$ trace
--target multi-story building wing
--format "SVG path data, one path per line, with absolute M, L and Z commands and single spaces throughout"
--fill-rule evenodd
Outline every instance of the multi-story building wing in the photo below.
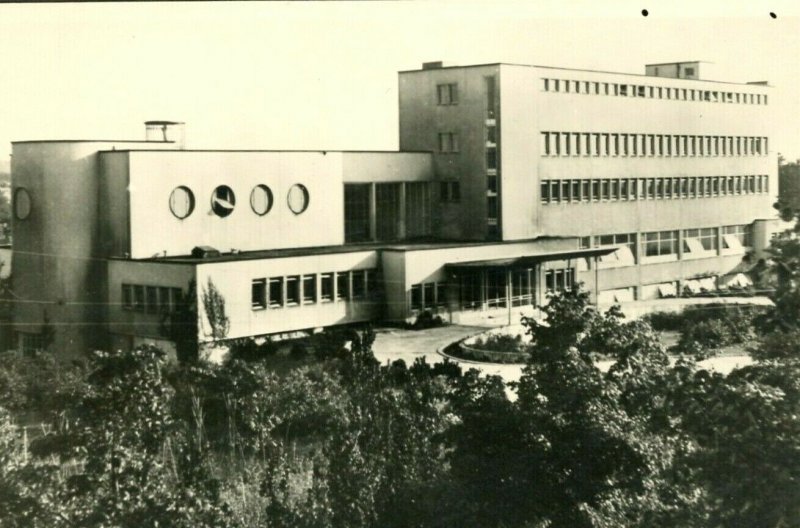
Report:
M 598 303 L 660 297 L 715 288 L 756 262 L 766 245 L 777 187 L 775 154 L 770 152 L 769 112 L 772 90 L 763 83 L 742 85 L 699 80 L 700 62 L 648 66 L 646 76 L 504 64 L 452 67 L 430 62 L 420 70 L 400 73 L 400 152 L 252 151 L 186 150 L 182 123 L 148 122 L 147 141 L 38 141 L 13 143 L 14 245 L 12 283 L 15 328 L 19 348 L 78 351 L 93 347 L 127 347 L 150 341 L 171 349 L 164 321 L 194 292 L 201 342 L 216 339 L 204 307 L 205 294 L 212 286 L 224 300 L 229 323 L 225 338 L 290 334 L 333 325 L 411 318 L 426 310 L 456 322 L 492 319 L 505 322 L 546 301 L 546 293 L 584 282 Z
M 601 289 L 622 299 L 658 297 L 660 291 L 676 291 L 678 280 L 724 274 L 738 267 L 747 250 L 765 247 L 777 192 L 776 155 L 770 148 L 770 88 L 764 83 L 738 84 L 698 80 L 702 63 L 690 62 L 646 66 L 647 76 L 510 64 L 446 67 L 437 62 L 400 74 L 400 149 L 426 149 L 433 152 L 438 203 L 434 217 L 442 235 L 474 240 L 516 240 L 542 236 L 580 236 L 582 247 L 622 245 L 626 248 L 603 260 L 599 276 Z M 579 278 L 588 284 L 594 283 L 593 273 L 579 273 Z

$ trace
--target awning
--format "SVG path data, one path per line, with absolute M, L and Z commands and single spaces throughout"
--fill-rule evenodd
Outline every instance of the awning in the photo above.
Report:
M 719 285 L 720 289 L 725 288 L 737 289 L 746 288 L 753 285 L 752 280 L 746 275 L 742 273 L 738 273 L 734 275 L 730 275 L 719 280 Z
M 688 280 L 684 282 L 684 290 L 689 292 L 693 294 L 697 294 L 701 293 L 701 283 L 697 280 Z
M 677 296 L 677 289 L 675 283 L 662 283 L 658 285 L 658 290 L 659 294 L 662 298 L 673 297 Z
M 466 271 L 484 268 L 524 268 L 531 267 L 542 262 L 594 257 L 605 255 L 615 252 L 618 248 L 614 247 L 606 248 L 598 248 L 567 250 L 515 257 L 448 263 L 444 266 L 451 271 L 457 271 L 461 270 Z

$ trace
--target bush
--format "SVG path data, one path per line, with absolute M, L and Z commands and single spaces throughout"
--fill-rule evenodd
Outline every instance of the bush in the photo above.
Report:
M 0 354 L 0 406 L 17 415 L 32 414 L 41 419 L 45 419 L 55 413 L 61 412 L 76 393 L 86 378 L 88 371 L 85 362 L 78 361 L 67 364 L 60 362 L 51 354 L 42 352 L 29 356 L 23 356 L 13 352 Z
M 420 330 L 444 326 L 446 323 L 442 317 L 438 315 L 434 315 L 429 311 L 426 310 L 417 315 L 413 323 L 404 325 L 407 329 Z
M 478 337 L 473 344 L 466 345 L 472 348 L 489 351 L 502 352 L 522 352 L 527 347 L 522 342 L 522 336 L 518 335 L 514 336 L 506 334 L 488 334 L 485 338 Z
M 256 361 L 268 357 L 274 356 L 277 352 L 278 347 L 270 339 L 266 339 L 263 343 L 259 344 L 252 338 L 234 339 L 228 343 L 229 349 L 229 359 L 239 359 L 245 361 Z
M 289 357 L 292 359 L 298 361 L 305 359 L 308 355 L 308 351 L 306 345 L 302 343 L 296 343 L 291 346 Z
M 685 317 L 684 313 L 678 312 L 655 312 L 644 315 L 641 319 L 649 324 L 654 330 L 661 331 L 680 331 L 685 323 Z

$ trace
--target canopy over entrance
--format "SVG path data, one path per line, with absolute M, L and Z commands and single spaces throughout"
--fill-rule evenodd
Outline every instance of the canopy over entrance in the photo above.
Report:
M 481 260 L 451 263 L 446 264 L 447 269 L 453 271 L 472 271 L 483 268 L 528 268 L 540 263 L 548 261 L 569 260 L 577 258 L 597 257 L 610 254 L 616 251 L 619 248 L 613 247 L 566 250 L 529 255 L 517 257 Z
M 448 263 L 444 266 L 451 273 L 451 297 L 460 311 L 471 310 L 485 310 L 495 308 L 507 308 L 543 304 L 547 292 L 572 289 L 575 282 L 576 270 L 570 261 L 582 258 L 596 258 L 616 252 L 618 247 L 605 247 L 601 248 L 561 250 L 521 256 Z M 542 262 L 567 261 L 566 267 L 544 271 Z M 509 325 L 512 314 L 509 310 Z

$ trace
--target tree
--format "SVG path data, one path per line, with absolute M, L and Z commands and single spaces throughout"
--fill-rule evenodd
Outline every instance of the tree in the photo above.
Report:
M 555 527 L 668 525 L 680 516 L 682 525 L 698 524 L 692 510 L 692 489 L 679 492 L 671 472 L 682 438 L 670 429 L 668 412 L 663 403 L 663 382 L 667 379 L 668 361 L 661 344 L 646 324 L 624 321 L 618 308 L 601 315 L 588 304 L 588 295 L 579 288 L 550 296 L 543 323 L 523 318 L 534 346 L 517 388 L 518 400 L 508 402 L 503 386 L 484 381 L 472 383 L 475 391 L 459 408 L 461 420 L 451 462 L 458 487 L 465 490 L 464 502 L 479 526 L 542 526 Z M 617 364 L 608 373 L 601 372 L 593 362 L 600 356 L 616 358 Z
M 230 328 L 230 321 L 226 314 L 225 298 L 219 291 L 209 276 L 202 293 L 202 300 L 206 318 L 210 327 L 207 334 L 211 336 L 214 342 L 222 341 L 227 335 Z
M 167 338 L 175 343 L 177 358 L 179 362 L 196 362 L 199 358 L 199 335 L 196 282 L 192 279 L 188 284 L 187 291 L 177 302 L 174 310 L 164 315 L 161 326 L 162 332 Z
M 216 481 L 207 472 L 197 449 L 183 435 L 172 414 L 173 391 L 164 377 L 165 355 L 154 347 L 142 347 L 132 351 L 112 354 L 96 353 L 93 357 L 92 371 L 79 402 L 71 411 L 71 423 L 56 436 L 48 436 L 32 446 L 32 451 L 40 456 L 59 454 L 63 462 L 78 462 L 59 492 L 58 514 L 69 526 L 190 526 L 213 527 L 230 525 L 225 504 L 221 502 Z

